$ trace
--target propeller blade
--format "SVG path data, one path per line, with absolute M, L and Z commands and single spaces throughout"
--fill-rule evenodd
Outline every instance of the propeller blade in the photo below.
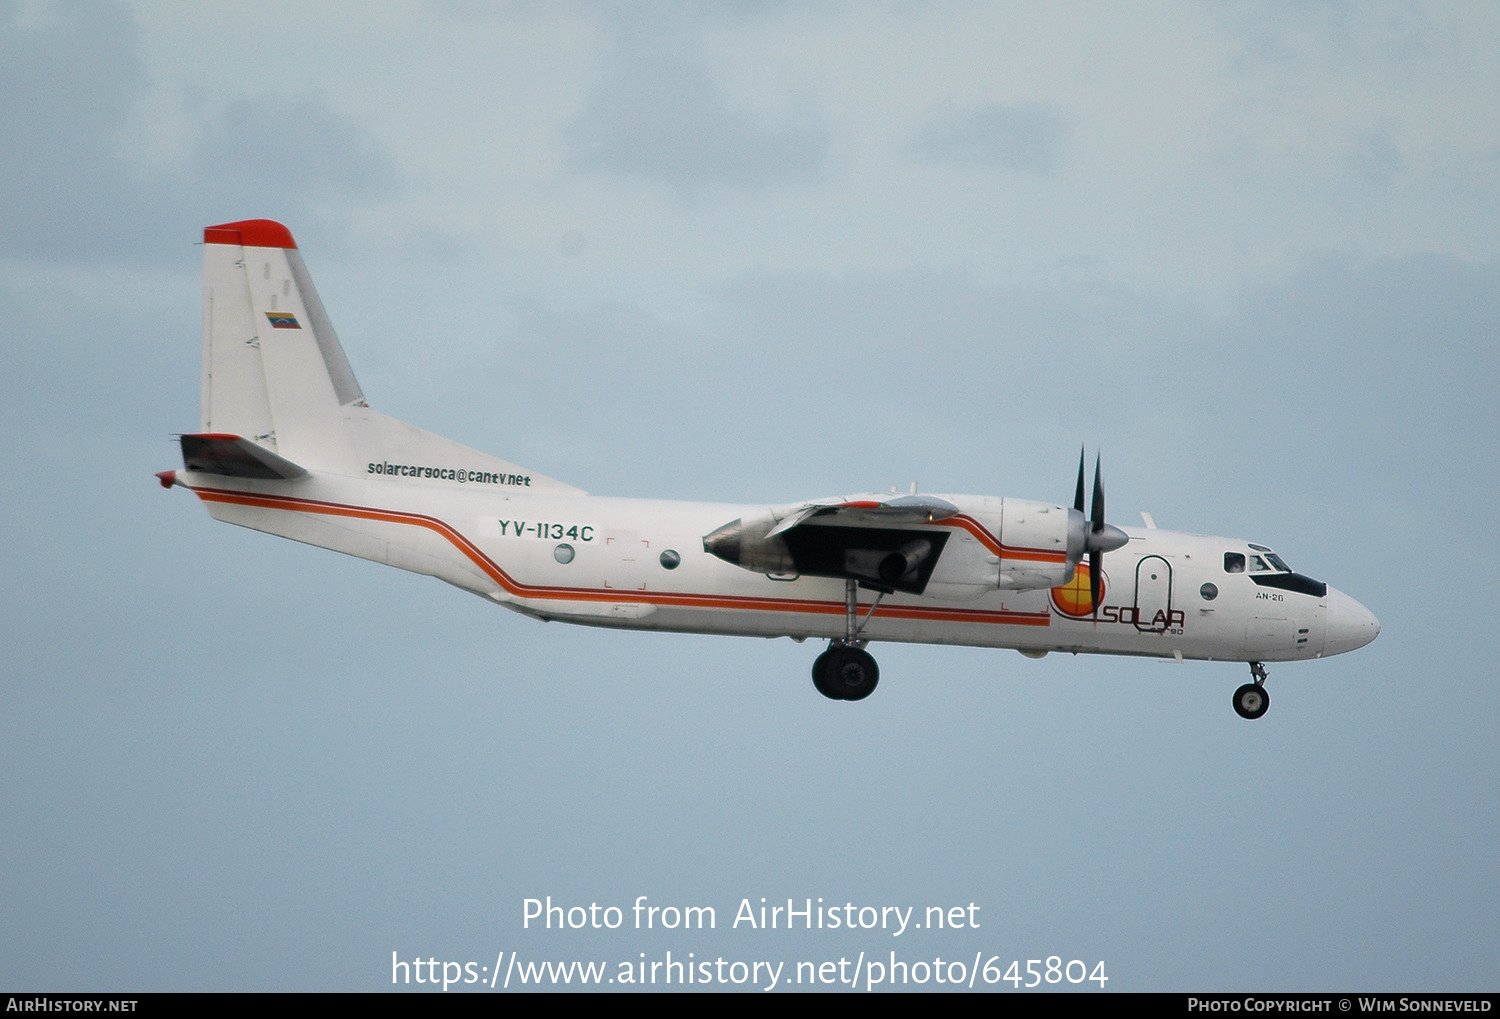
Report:
M 1102 590 L 1102 551 L 1096 549 L 1089 552 L 1090 587 L 1092 612 L 1097 620 Z
M 1091 518 L 1084 518 L 1086 450 L 1081 449 L 1073 512 L 1069 516 L 1069 561 L 1081 565 L 1086 554 L 1090 578 L 1089 582 L 1093 615 L 1097 618 L 1100 603 L 1103 593 L 1103 557 L 1105 553 L 1121 548 L 1130 540 L 1126 532 L 1105 522 L 1105 501 L 1102 477 L 1102 456 L 1096 453 L 1091 511 Z
M 1104 494 L 1100 469 L 1100 457 L 1096 453 L 1096 464 L 1094 478 L 1090 524 L 1094 535 L 1102 532 L 1105 525 L 1105 518 Z M 1080 477 L 1080 493 L 1081 491 L 1081 475 Z
M 1080 460 L 1078 472 L 1074 509 L 1081 513 L 1084 509 L 1085 457 L 1084 447 L 1080 447 Z

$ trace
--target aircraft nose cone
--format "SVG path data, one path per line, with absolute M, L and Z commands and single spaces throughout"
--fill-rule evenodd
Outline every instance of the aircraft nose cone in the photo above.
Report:
M 1380 625 L 1373 613 L 1358 601 L 1339 591 L 1329 587 L 1326 623 L 1325 656 L 1344 653 L 1364 646 L 1374 640 L 1380 631 Z

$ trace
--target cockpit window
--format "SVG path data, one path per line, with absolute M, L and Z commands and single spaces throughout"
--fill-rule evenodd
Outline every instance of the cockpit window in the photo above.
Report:
M 1224 552 L 1224 569 L 1226 573 L 1240 573 L 1248 571 L 1252 573 L 1291 573 L 1291 569 L 1283 559 L 1269 549 L 1263 546 L 1251 544 L 1250 548 L 1262 554 L 1233 552 Z
M 1291 568 L 1271 549 L 1263 545 L 1248 542 L 1248 546 L 1252 552 L 1262 553 L 1266 562 L 1270 564 L 1270 569 L 1283 572 L 1291 572 Z M 1257 572 L 1265 568 L 1255 566 L 1253 561 L 1251 567 L 1251 572 Z M 1258 557 L 1252 556 L 1252 560 Z

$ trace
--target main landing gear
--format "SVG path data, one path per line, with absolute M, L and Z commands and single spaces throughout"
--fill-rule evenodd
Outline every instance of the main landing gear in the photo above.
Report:
M 830 699 L 855 701 L 863 699 L 873 692 L 878 682 L 879 669 L 873 657 L 862 648 L 834 641 L 827 650 L 815 660 L 812 670 L 813 680 L 818 691 Z
M 1238 688 L 1234 694 L 1233 703 L 1236 713 L 1248 720 L 1254 720 L 1263 716 L 1269 708 L 1270 700 L 1269 695 L 1264 686 L 1267 675 L 1267 671 L 1263 663 L 1252 661 L 1249 665 L 1254 681 Z
M 864 648 L 868 642 L 859 638 L 859 633 L 872 616 L 884 592 L 878 594 L 863 622 L 857 619 L 857 582 L 853 579 L 846 579 L 846 633 L 844 638 L 832 640 L 828 649 L 813 662 L 812 674 L 815 687 L 823 696 L 836 700 L 857 701 L 869 696 L 878 685 L 879 671 L 874 658 Z

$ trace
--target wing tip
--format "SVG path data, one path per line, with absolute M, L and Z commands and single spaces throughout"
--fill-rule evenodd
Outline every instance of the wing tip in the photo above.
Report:
M 204 244 L 227 244 L 245 246 L 293 249 L 297 246 L 288 228 L 278 222 L 265 219 L 252 219 L 205 227 L 204 234 Z

